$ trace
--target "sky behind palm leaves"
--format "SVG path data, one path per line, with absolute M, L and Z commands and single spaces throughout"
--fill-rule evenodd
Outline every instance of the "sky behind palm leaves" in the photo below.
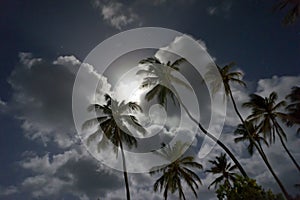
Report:
M 278 93 L 279 99 L 283 99 L 290 91 L 292 86 L 300 86 L 300 73 L 299 69 L 300 59 L 300 25 L 299 21 L 289 26 L 284 26 L 280 23 L 287 10 L 273 12 L 272 7 L 276 1 L 247 0 L 243 1 L 225 0 L 221 1 L 215 0 L 198 1 L 194 0 L 137 0 L 127 1 L 117 0 L 109 1 L 103 0 L 53 1 L 27 0 L 2 0 L 0 4 L 1 65 L 0 70 L 0 120 L 1 126 L 0 139 L 1 159 L 0 186 L 0 199 L 97 199 L 123 199 L 125 194 L 122 172 L 112 169 L 94 160 L 80 143 L 74 125 L 72 111 L 72 91 L 76 73 L 84 59 L 94 47 L 104 40 L 122 31 L 140 27 L 162 27 L 176 30 L 192 37 L 202 43 L 218 65 L 222 66 L 232 61 L 237 62 L 236 69 L 243 71 L 245 75 L 242 79 L 248 84 L 247 89 L 234 85 L 232 89 L 238 105 L 248 100 L 248 94 L 254 92 L 267 97 L 273 90 Z M 246 150 L 247 144 L 235 144 L 231 133 L 239 122 L 230 103 L 228 103 L 226 120 L 221 139 L 233 150 L 250 176 L 254 178 L 266 188 L 271 188 L 275 193 L 280 191 L 272 177 L 257 154 L 250 158 Z M 275 170 L 293 196 L 300 193 L 293 185 L 299 183 L 300 175 L 285 154 L 278 141 L 270 149 L 265 149 Z M 153 192 L 152 186 L 156 177 L 152 177 L 147 174 L 128 174 L 133 199 L 162 199 L 162 194 Z M 286 129 L 288 137 L 287 145 L 297 160 L 300 161 L 300 140 L 296 133 L 296 127 Z M 204 173 L 199 173 L 203 184 L 199 190 L 199 199 L 216 199 L 213 190 L 206 189 L 214 177 Z M 199 160 L 205 170 L 209 168 L 208 161 L 219 154 L 220 150 L 217 146 L 209 156 Z M 103 93 L 111 89 L 108 78 L 100 76 Z M 191 149 L 196 149 L 201 141 L 198 137 Z M 187 188 L 186 199 L 192 199 L 193 195 Z M 169 127 L 164 130 L 171 136 L 173 130 Z M 241 109 L 243 116 L 247 116 L 249 111 Z M 91 71 L 90 66 L 85 67 Z M 139 54 L 138 58 L 145 54 Z M 95 72 L 95 78 L 99 78 Z

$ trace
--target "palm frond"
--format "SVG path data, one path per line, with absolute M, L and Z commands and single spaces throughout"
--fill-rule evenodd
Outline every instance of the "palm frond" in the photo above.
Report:
M 137 71 L 136 74 L 137 75 L 145 75 L 152 76 L 156 74 L 153 72 L 153 71 L 141 69 L 142 70 Z
M 209 190 L 211 186 L 215 185 L 215 189 L 219 183 L 221 183 L 224 178 L 223 176 L 220 176 L 214 180 L 208 187 Z
M 186 62 L 188 61 L 184 58 L 180 58 L 176 60 L 169 66 L 176 70 L 180 70 L 177 68 L 178 69 L 174 68 L 180 65 L 185 62 Z
M 145 98 L 147 101 L 151 101 L 158 93 L 160 93 L 161 90 L 163 86 L 159 85 L 157 85 L 154 87 L 148 92 L 147 93 L 145 96 Z
M 157 64 L 161 64 L 160 60 L 158 58 L 154 57 L 150 57 L 145 59 L 144 59 L 139 62 L 141 64 L 152 64 L 156 63 Z
M 82 125 L 82 130 L 85 130 L 95 126 L 95 125 L 99 125 L 98 124 L 103 122 L 103 121 L 108 119 L 108 117 L 107 116 L 103 116 L 101 117 L 93 118 L 85 121 Z
M 95 132 L 89 135 L 86 142 L 87 146 L 89 146 L 91 142 L 96 140 L 97 136 L 102 135 L 102 131 L 99 129 L 98 128 Z

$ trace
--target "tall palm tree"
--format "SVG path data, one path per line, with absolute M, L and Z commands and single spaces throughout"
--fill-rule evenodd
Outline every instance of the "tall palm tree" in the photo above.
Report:
M 197 194 L 196 189 L 198 189 L 198 184 L 202 184 L 200 179 L 196 173 L 189 168 L 202 169 L 202 165 L 195 161 L 193 156 L 183 156 L 184 150 L 187 145 L 180 142 L 176 142 L 174 146 L 170 147 L 169 145 L 165 146 L 161 151 L 158 151 L 158 153 L 162 158 L 167 160 L 170 163 L 165 165 L 156 167 L 151 170 L 150 174 L 153 175 L 157 173 L 163 173 L 157 180 L 154 184 L 154 192 L 160 190 L 160 193 L 164 189 L 163 195 L 165 200 L 167 200 L 168 192 L 171 192 L 173 195 L 177 190 L 179 195 L 179 199 L 186 199 L 183 189 L 182 184 L 182 179 L 186 183 L 193 192 L 197 199 Z
M 287 199 L 289 198 L 289 196 L 285 188 L 276 174 L 273 169 L 269 162 L 267 157 L 264 152 L 256 142 L 254 138 L 253 138 L 250 130 L 248 130 L 248 127 L 245 121 L 239 111 L 232 92 L 230 84 L 232 83 L 236 83 L 242 86 L 246 86 L 246 85 L 241 79 L 243 74 L 240 72 L 232 72 L 231 69 L 235 64 L 236 63 L 232 62 L 230 64 L 226 65 L 222 68 L 218 66 L 217 66 L 220 76 L 221 74 L 222 80 L 222 84 L 217 78 L 216 80 L 216 75 L 214 70 L 208 70 L 207 74 L 205 75 L 209 82 L 210 80 L 212 85 L 214 92 L 218 91 L 221 86 L 223 85 L 225 89 L 225 95 L 230 98 L 233 105 L 235 111 L 241 122 L 244 126 L 248 134 L 250 140 L 253 145 L 255 146 L 264 162 L 271 173 Z
M 146 69 L 138 70 L 137 75 L 143 74 L 147 76 L 142 84 L 142 88 L 149 87 L 153 87 L 146 95 L 146 100 L 150 101 L 152 99 L 156 96 L 159 103 L 165 105 L 166 100 L 170 97 L 173 101 L 175 103 L 174 97 L 177 97 L 177 100 L 182 106 L 189 117 L 193 122 L 197 124 L 200 130 L 207 136 L 219 145 L 229 156 L 237 166 L 241 172 L 243 176 L 248 177 L 245 171 L 233 154 L 224 143 L 223 143 L 213 135 L 206 130 L 190 113 L 186 106 L 182 102 L 173 85 L 175 83 L 180 84 L 186 87 L 186 88 L 190 88 L 186 83 L 172 75 L 172 72 L 179 71 L 178 65 L 179 65 L 186 60 L 182 58 L 172 63 L 171 62 L 163 63 L 157 58 L 155 57 L 153 58 L 148 58 L 141 61 L 140 60 L 140 64 L 145 64 L 149 67 Z
M 158 58 L 154 57 L 150 57 L 140 61 L 140 64 L 146 64 L 148 67 L 148 69 L 142 69 L 137 72 L 137 75 L 148 75 L 144 79 L 141 86 L 143 88 L 154 87 L 146 94 L 145 99 L 149 101 L 157 97 L 157 100 L 161 105 L 166 106 L 167 97 L 171 98 L 174 104 L 177 102 L 175 96 L 174 91 L 175 89 L 172 84 L 177 83 L 186 87 L 190 89 L 190 86 L 183 81 L 176 77 L 171 74 L 179 70 L 178 66 L 182 63 L 186 61 L 184 58 L 177 59 L 172 64 L 170 61 L 166 63 L 162 63 Z
M 290 9 L 285 16 L 282 21 L 283 24 L 286 25 L 292 24 L 298 19 L 296 18 L 300 16 L 300 0 L 280 0 L 280 2 L 276 3 L 273 7 L 274 10 L 282 10 L 287 7 L 290 7 Z
M 212 85 L 213 91 L 215 93 L 220 90 L 220 89 L 223 85 L 225 92 L 224 96 L 225 95 L 230 98 L 231 101 L 234 107 L 234 109 L 241 121 L 244 121 L 239 111 L 232 92 L 230 84 L 233 83 L 238 84 L 245 87 L 246 83 L 241 80 L 243 73 L 238 71 L 233 71 L 231 70 L 235 65 L 234 61 L 223 67 L 221 67 L 217 65 L 217 67 L 219 74 L 215 74 L 218 72 L 212 67 L 210 67 L 205 75 L 205 79 Z M 216 75 L 221 75 L 221 80 L 214 77 L 218 76 Z
M 130 194 L 126 164 L 123 143 L 125 143 L 130 148 L 133 146 L 137 146 L 137 142 L 135 138 L 129 134 L 130 132 L 126 126 L 126 124 L 131 126 L 140 132 L 145 134 L 145 131 L 141 125 L 138 122 L 136 118 L 132 113 L 132 111 L 142 111 L 140 106 L 133 102 L 126 103 L 123 101 L 120 103 L 107 94 L 105 96 L 106 101 L 106 105 L 93 104 L 88 107 L 88 111 L 95 111 L 98 117 L 87 120 L 83 123 L 82 128 L 84 130 L 93 127 L 97 125 L 98 127 L 96 131 L 90 135 L 87 139 L 87 145 L 94 141 L 97 141 L 97 148 L 99 152 L 102 148 L 106 148 L 110 140 L 114 145 L 114 151 L 118 157 L 118 149 L 120 148 L 122 157 L 123 171 L 126 189 L 127 200 L 130 200 Z
M 291 93 L 285 97 L 290 100 L 290 104 L 288 106 L 287 104 L 286 110 L 288 111 L 287 116 L 287 124 L 288 126 L 292 126 L 295 124 L 296 124 L 300 125 L 300 87 L 295 87 L 297 86 L 293 87 Z M 300 128 L 298 128 L 297 133 L 300 133 Z
M 266 146 L 269 146 L 268 143 L 265 138 L 260 135 L 258 131 L 258 127 L 257 126 L 252 123 L 254 122 L 245 121 L 247 128 L 246 128 L 244 124 L 239 124 L 237 128 L 234 133 L 236 135 L 240 135 L 233 140 L 237 143 L 240 142 L 249 142 L 249 144 L 247 148 L 250 155 L 252 156 L 254 152 L 254 148 L 255 146 L 254 142 L 249 138 L 251 137 L 253 138 L 255 142 L 259 145 L 260 149 L 263 151 L 261 143 L 263 142 Z M 248 132 L 249 130 L 250 134 L 249 136 Z
M 216 174 L 220 174 L 220 176 L 215 179 L 209 186 L 209 189 L 214 184 L 216 189 L 217 185 L 222 183 L 223 182 L 225 186 L 231 187 L 231 181 L 234 182 L 236 178 L 237 173 L 234 172 L 234 170 L 238 167 L 235 165 L 233 165 L 229 162 L 228 161 L 226 157 L 226 154 L 222 153 L 220 154 L 222 155 L 214 157 L 217 160 L 209 160 L 209 161 L 213 166 L 208 170 L 205 171 L 215 175 Z
M 253 121 L 258 123 L 259 131 L 263 133 L 265 138 L 269 138 L 270 144 L 275 142 L 276 135 L 278 136 L 282 145 L 289 156 L 299 171 L 300 171 L 300 167 L 284 143 L 287 139 L 286 135 L 283 129 L 280 125 L 278 120 L 286 121 L 286 114 L 279 111 L 285 105 L 285 101 L 276 102 L 278 97 L 276 92 L 272 92 L 269 96 L 264 98 L 259 95 L 255 94 L 250 94 L 250 101 L 243 104 L 243 106 L 248 107 L 252 109 L 252 114 L 248 116 L 248 120 Z

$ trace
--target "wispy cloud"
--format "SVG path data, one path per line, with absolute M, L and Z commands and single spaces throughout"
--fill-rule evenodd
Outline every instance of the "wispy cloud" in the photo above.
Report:
M 126 26 L 135 22 L 139 21 L 139 16 L 135 13 L 131 7 L 117 1 L 110 1 L 110 2 L 98 0 L 94 0 L 94 4 L 95 8 L 99 9 L 103 18 L 103 20 L 113 27 L 120 30 Z
M 0 186 L 0 197 L 2 196 L 6 196 L 18 193 L 19 192 L 17 187 L 13 186 L 4 187 Z
M 233 4 L 231 0 L 227 0 L 222 2 L 217 5 L 213 6 L 209 6 L 206 10 L 208 14 L 208 15 L 213 16 L 219 16 L 228 17 L 230 14 L 232 7 Z

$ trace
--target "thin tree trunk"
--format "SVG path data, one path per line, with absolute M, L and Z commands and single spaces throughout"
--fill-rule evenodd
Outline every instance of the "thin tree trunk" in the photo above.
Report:
M 268 161 L 266 156 L 261 145 L 259 143 L 260 149 L 261 147 L 261 152 L 259 151 L 262 157 L 265 157 L 265 159 L 263 159 L 269 170 L 277 182 L 282 191 L 284 195 L 287 200 L 291 199 L 291 198 L 287 192 L 285 188 L 278 177 L 277 176 L 273 170 L 269 162 Z
M 299 172 L 300 170 L 300 168 L 297 162 L 288 149 L 285 144 L 282 137 L 279 132 L 278 128 L 280 128 L 280 129 L 283 133 L 283 130 L 278 123 L 279 122 L 277 122 L 273 119 L 272 118 L 273 123 L 277 124 L 276 125 L 275 127 L 277 131 L 277 133 L 280 139 L 282 145 L 292 161 L 295 165 L 297 168 Z
M 234 107 L 235 111 L 238 116 L 240 120 L 243 124 L 246 130 L 251 141 L 252 142 L 253 142 L 263 160 L 271 173 L 275 179 L 277 183 L 282 191 L 286 199 L 290 199 L 290 197 L 282 183 L 272 168 L 263 150 L 261 145 L 259 143 L 259 147 L 257 144 L 250 133 L 248 129 L 244 120 L 238 110 L 237 106 L 233 97 L 232 92 L 233 91 L 229 90 L 229 94 Z
M 127 200 L 130 200 L 130 194 L 129 185 L 126 166 L 125 156 L 123 148 L 122 141 L 120 141 L 120 147 L 122 156 L 123 170 L 124 177 L 126 189 L 126 192 Z
M 299 172 L 300 171 L 300 167 L 293 156 L 292 155 L 286 146 L 281 136 L 279 136 L 280 140 L 282 144 L 282 145 L 288 154 L 291 159 L 297 168 Z
M 178 94 L 176 92 L 176 95 L 178 98 L 179 103 L 182 105 L 185 111 L 191 120 L 198 125 L 198 126 L 202 132 L 215 142 L 223 149 L 232 160 L 238 168 L 241 173 L 244 177 L 248 177 L 247 173 L 245 171 L 239 162 L 232 153 L 227 147 L 226 145 L 225 145 L 218 139 L 213 135 L 206 130 L 190 113 L 187 108 L 183 103 L 181 99 L 180 99 Z

